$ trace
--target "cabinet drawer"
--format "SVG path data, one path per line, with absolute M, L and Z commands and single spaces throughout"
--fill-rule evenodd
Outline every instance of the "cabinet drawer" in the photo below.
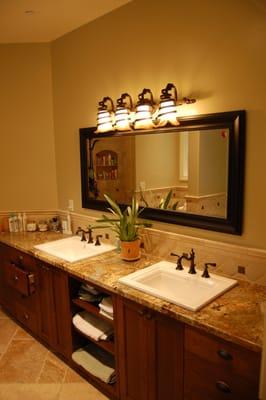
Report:
M 258 388 L 260 361 L 260 354 L 251 351 L 190 327 L 186 327 L 185 334 L 185 400 L 199 400 L 209 398 L 214 399 L 234 399 L 249 400 L 256 399 L 258 395 Z
M 38 323 L 37 317 L 37 313 L 31 310 L 19 303 L 17 303 L 16 306 L 16 316 L 19 321 L 26 327 L 32 331 L 32 332 L 37 333 Z
M 28 296 L 35 292 L 35 276 L 34 274 L 27 271 L 25 271 L 12 264 L 5 266 L 5 273 L 6 283 L 11 287 L 15 289 L 19 292 L 25 296 Z

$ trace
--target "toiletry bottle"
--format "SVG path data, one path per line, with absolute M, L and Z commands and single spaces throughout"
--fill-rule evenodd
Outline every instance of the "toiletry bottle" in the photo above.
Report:
M 68 234 L 72 234 L 71 221 L 71 215 L 69 211 L 68 210 L 67 217 L 67 229 L 68 233 L 67 231 Z
M 26 232 L 27 230 L 27 217 L 25 211 L 22 216 L 22 221 L 23 231 Z
M 22 215 L 23 214 L 19 213 L 17 218 L 18 224 L 18 228 L 19 232 L 22 232 L 23 230 L 23 224 Z
M 16 215 L 14 215 L 13 220 L 14 233 L 15 231 L 16 233 L 19 232 L 19 225 L 18 216 Z
M 13 216 L 11 213 L 8 218 L 8 222 L 9 232 L 11 232 L 12 234 L 13 230 Z

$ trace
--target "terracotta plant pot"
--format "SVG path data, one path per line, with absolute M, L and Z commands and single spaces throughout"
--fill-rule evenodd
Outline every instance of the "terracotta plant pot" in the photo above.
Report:
M 124 260 L 128 261 L 132 261 L 140 259 L 141 254 L 140 249 L 140 239 L 136 239 L 135 241 L 122 241 L 120 242 L 121 252 L 121 258 Z

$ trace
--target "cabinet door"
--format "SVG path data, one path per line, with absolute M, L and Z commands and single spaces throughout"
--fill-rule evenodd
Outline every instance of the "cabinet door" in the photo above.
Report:
M 69 297 L 69 293 L 68 276 L 65 272 L 59 270 L 53 269 L 53 281 L 54 301 L 54 305 L 56 316 L 56 336 L 55 349 L 64 356 L 69 359 L 71 358 L 72 350 L 72 346 L 71 321 L 72 317 Z
M 148 355 L 151 354 L 153 340 L 151 339 L 152 333 L 150 321 L 144 318 L 145 309 L 134 303 L 119 299 L 117 309 L 118 339 L 117 337 L 119 356 L 119 366 L 120 376 L 121 396 L 122 400 L 150 400 L 148 391 L 149 387 L 149 359 Z
M 49 345 L 54 348 L 56 341 L 56 322 L 54 302 L 53 274 L 53 272 L 47 264 L 39 262 L 39 298 L 40 302 L 39 323 L 39 336 Z
M 53 268 L 45 263 L 40 263 L 39 278 L 40 313 L 39 332 L 40 337 L 44 340 L 56 351 L 68 358 L 69 358 L 72 352 L 71 325 L 71 313 L 69 301 L 68 278 L 67 274 L 64 272 Z
M 120 379 L 121 396 L 122 400 L 163 400 L 167 399 L 176 400 L 182 400 L 183 364 L 183 354 L 182 350 L 183 342 L 183 330 L 182 325 L 172 320 L 165 318 L 154 312 L 132 302 L 119 298 L 118 303 L 117 324 Z
M 154 349 L 154 365 L 151 365 L 151 368 L 154 372 L 153 377 L 155 383 L 151 386 L 155 389 L 152 398 L 158 400 L 163 400 L 167 399 L 176 400 L 183 400 L 183 324 L 157 313 L 154 317 L 154 327 L 155 331 L 154 336 L 155 340 Z M 149 312 L 146 316 L 149 317 Z

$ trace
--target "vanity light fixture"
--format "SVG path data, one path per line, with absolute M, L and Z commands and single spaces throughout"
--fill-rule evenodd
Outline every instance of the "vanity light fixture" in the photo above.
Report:
M 161 91 L 159 107 L 155 105 L 153 98 L 153 95 L 150 89 L 144 88 L 142 92 L 138 95 L 138 100 L 135 112 L 133 110 L 133 104 L 131 96 L 127 93 L 123 93 L 117 101 L 116 110 L 114 115 L 114 107 L 112 99 L 109 97 L 105 97 L 99 103 L 97 121 L 97 128 L 96 133 L 103 133 L 113 131 L 126 131 L 142 129 L 150 129 L 158 127 L 163 127 L 167 125 L 176 126 L 180 124 L 178 118 L 177 110 L 179 105 L 186 104 L 191 104 L 196 102 L 196 100 L 185 97 L 182 99 L 178 99 L 177 90 L 174 84 L 168 83 L 166 87 Z
M 138 95 L 139 100 L 137 104 L 136 109 L 134 125 L 134 129 L 151 129 L 155 126 L 153 122 L 153 118 L 154 104 L 153 95 L 150 89 L 148 89 L 144 88 L 142 92 Z M 149 95 L 149 98 L 144 96 L 146 96 Z
M 99 102 L 98 112 L 97 119 L 97 128 L 96 133 L 100 133 L 112 131 L 114 130 L 113 123 L 113 119 L 114 105 L 112 99 L 109 97 L 104 97 L 102 101 Z M 108 110 L 108 101 L 110 105 Z
M 115 114 L 115 123 L 114 128 L 119 131 L 127 131 L 132 129 L 131 125 L 133 125 L 131 121 L 132 117 L 133 104 L 131 96 L 127 93 L 123 93 L 119 99 L 117 100 L 117 104 Z M 125 100 L 129 100 L 128 102 Z
M 185 97 L 181 100 L 178 101 L 177 90 L 174 84 L 168 83 L 166 87 L 162 90 L 160 98 L 161 99 L 160 103 L 155 122 L 157 126 L 161 127 L 169 124 L 173 126 L 178 126 L 180 123 L 178 119 L 177 108 L 179 105 L 186 104 L 190 104 L 195 103 L 196 100 Z
M 168 124 L 169 123 L 174 126 L 176 126 L 180 124 L 177 117 L 177 92 L 176 88 L 172 83 L 168 83 L 166 87 L 167 88 L 162 89 L 162 91 L 160 97 L 160 103 L 156 120 L 156 124 L 158 124 L 158 126 L 164 126 Z

